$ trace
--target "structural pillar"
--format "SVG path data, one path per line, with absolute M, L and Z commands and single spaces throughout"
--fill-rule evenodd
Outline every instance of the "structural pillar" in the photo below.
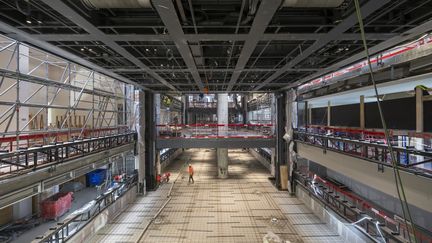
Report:
M 331 126 L 331 103 L 332 102 L 328 101 L 327 110 L 327 125 L 328 127 Z
M 156 154 L 155 143 L 157 132 L 156 121 L 156 117 L 155 110 L 156 112 L 155 95 L 150 92 L 146 92 L 145 95 L 145 105 L 144 103 L 146 113 L 145 114 L 145 145 L 144 143 L 145 149 L 145 177 L 146 189 L 152 190 L 156 188 L 156 162 L 157 158 Z
M 424 131 L 424 117 L 423 96 L 423 92 L 422 88 L 418 86 L 418 87 L 415 88 L 416 106 L 416 133 L 423 133 Z M 424 139 L 420 137 L 416 137 L 415 139 L 414 137 L 415 143 L 415 148 L 419 150 L 424 150 Z M 424 161 L 424 156 L 417 155 L 416 158 L 417 162 L 420 161 Z M 422 167 L 426 166 L 428 164 L 422 164 L 424 165 L 419 165 Z
M 288 181 L 287 150 L 287 144 L 283 138 L 285 134 L 286 118 L 287 120 L 286 113 L 286 93 L 285 92 L 281 93 L 275 93 L 276 99 L 276 132 L 275 130 L 276 137 L 276 156 L 275 175 L 275 179 L 276 187 L 280 188 L 280 189 L 284 190 L 288 189 Z
M 361 95 L 360 98 L 360 129 L 365 129 L 365 108 L 364 103 L 365 99 L 364 95 Z
M 226 93 L 220 93 L 222 94 L 218 94 L 217 105 L 217 114 L 218 124 L 223 125 L 218 127 L 218 136 L 227 136 L 228 134 L 228 94 Z M 218 176 L 220 178 L 227 178 L 228 176 L 228 149 L 226 148 L 218 148 L 217 151 Z
M 138 191 L 141 193 L 145 193 L 145 134 L 145 93 L 140 90 L 135 90 L 135 108 L 134 108 L 136 116 L 136 120 L 135 129 L 137 133 L 137 142 L 135 154 L 135 167 L 138 173 Z

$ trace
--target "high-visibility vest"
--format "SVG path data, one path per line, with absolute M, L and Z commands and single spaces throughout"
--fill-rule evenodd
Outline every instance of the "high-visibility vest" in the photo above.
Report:
M 193 172 L 193 167 L 191 166 L 190 165 L 188 170 L 190 175 L 193 175 L 194 171 Z

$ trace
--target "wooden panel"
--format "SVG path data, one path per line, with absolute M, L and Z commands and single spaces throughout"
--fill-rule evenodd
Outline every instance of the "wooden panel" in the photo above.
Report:
M 3 225 L 8 223 L 12 221 L 13 217 L 13 208 L 14 207 L 10 206 L 2 209 L 0 209 L 0 225 Z

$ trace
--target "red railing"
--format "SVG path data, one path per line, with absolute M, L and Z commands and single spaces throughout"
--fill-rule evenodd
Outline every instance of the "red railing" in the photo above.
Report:
M 73 137 L 77 137 L 81 135 L 81 138 L 94 137 L 109 135 L 120 134 L 128 131 L 128 126 L 118 126 L 116 127 L 110 127 L 94 129 L 89 129 L 73 128 L 69 130 L 57 131 L 36 131 L 30 134 L 24 134 L 17 136 L 8 136 L 0 137 L 0 143 L 4 149 L 4 147 L 8 147 L 9 151 L 13 151 L 18 146 L 24 146 L 31 147 L 32 144 L 38 144 L 43 145 L 52 141 L 59 142 L 59 141 L 71 139 Z M 4 143 L 9 144 L 8 146 L 5 146 Z M 51 141 L 44 141 L 48 139 Z M 17 142 L 19 143 L 17 146 Z
M 157 125 L 158 131 L 158 136 L 163 139 L 176 138 L 273 138 L 273 129 L 272 131 L 273 124 L 217 124 L 213 123 L 209 124 L 197 123 L 199 124 L 161 124 Z

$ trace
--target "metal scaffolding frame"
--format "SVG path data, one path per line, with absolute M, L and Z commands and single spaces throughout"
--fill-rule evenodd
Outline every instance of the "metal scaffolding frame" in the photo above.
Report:
M 0 154 L 6 154 L 25 151 L 37 147 L 60 144 L 64 142 L 71 143 L 84 139 L 106 136 L 113 136 L 129 133 L 133 118 L 134 86 L 120 81 L 49 53 L 10 38 L 0 35 Z M 0 164 L 0 175 L 4 167 L 10 167 L 11 163 L 6 163 L 2 160 Z M 24 163 L 19 155 L 13 165 Z M 11 168 L 5 169 L 10 172 Z

